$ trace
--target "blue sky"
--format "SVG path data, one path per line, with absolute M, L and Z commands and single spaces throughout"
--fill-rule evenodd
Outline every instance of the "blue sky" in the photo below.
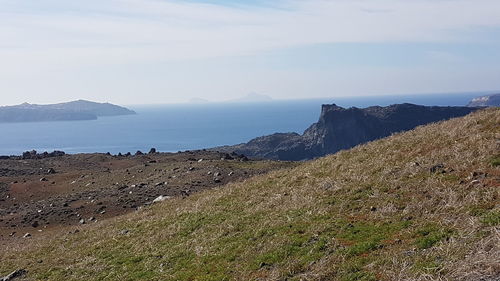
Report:
M 500 0 L 349 0 L 312 0 L 248 1 L 200 0 L 196 1 L 142 0 L 58 0 L 34 1 L 1 0 L 0 11 L 0 86 L 1 104 L 14 104 L 24 102 L 48 103 L 82 98 L 126 104 L 163 103 L 183 102 L 193 98 L 201 98 L 214 101 L 232 99 L 252 92 L 269 95 L 277 99 L 367 95 L 500 90 Z

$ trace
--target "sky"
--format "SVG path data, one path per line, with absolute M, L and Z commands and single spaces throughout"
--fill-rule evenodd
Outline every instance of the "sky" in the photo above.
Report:
M 22 103 L 50 103 L 81 99 L 130 105 L 185 102 L 195 98 L 213 101 L 230 100 L 252 93 L 268 95 L 276 99 L 287 99 L 398 94 L 458 92 L 500 90 L 500 0 L 494 0 L 238 0 L 43 0 L 0 0 L 0 106 Z

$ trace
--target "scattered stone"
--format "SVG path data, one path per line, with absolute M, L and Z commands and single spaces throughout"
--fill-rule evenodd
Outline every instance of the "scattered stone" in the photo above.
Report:
M 234 158 L 229 154 L 228 153 L 224 154 L 221 158 L 221 160 L 234 160 Z
M 53 168 L 49 168 L 46 173 L 49 174 L 55 174 L 56 172 Z
M 430 168 L 430 172 L 433 173 L 446 173 L 444 164 L 438 164 L 436 165 L 435 165 Z
M 376 207 L 372 206 L 370 207 L 370 211 L 374 212 L 378 209 Z
M 157 152 L 156 148 L 151 148 L 149 152 L 147 153 L 150 154 L 156 154 Z
M 167 200 L 171 198 L 170 196 L 166 196 L 160 195 L 162 196 L 158 196 L 155 200 L 154 198 L 153 203 L 156 203 L 161 202 Z
M 23 235 L 23 238 L 28 238 L 32 236 L 30 233 L 27 233 Z
M 119 232 L 121 236 L 122 235 L 127 235 L 130 231 L 128 229 L 124 229 Z
M 483 179 L 487 177 L 487 173 L 481 172 L 480 172 L 474 171 L 476 172 L 472 172 L 468 178 L 469 180 L 478 179 Z
M 135 154 L 136 156 L 143 155 L 143 154 L 139 149 Z
M 0 281 L 11 281 L 15 279 L 16 278 L 24 276 L 27 272 L 25 269 L 19 269 L 15 271 L 4 277 L 0 277 Z
M 44 177 L 43 176 L 40 180 L 41 182 L 45 182 L 49 180 L 48 179 Z
M 30 225 L 35 228 L 39 227 L 39 222 L 37 221 L 35 221 Z
M 221 178 L 216 177 L 215 179 L 214 177 L 214 182 L 217 183 L 221 183 L 222 179 L 221 181 Z
M 260 268 L 268 267 L 272 265 L 269 264 L 264 262 L 261 262 L 259 265 Z
M 234 173 L 232 170 L 229 174 L 228 172 L 228 176 L 232 176 Z
M 199 163 L 203 162 L 203 159 L 199 159 L 198 161 Z
M 85 219 L 81 218 L 83 219 L 80 219 L 79 223 L 81 224 L 85 224 L 86 223 Z

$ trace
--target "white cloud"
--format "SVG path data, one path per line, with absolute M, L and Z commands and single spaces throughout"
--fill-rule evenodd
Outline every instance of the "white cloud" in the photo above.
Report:
M 19 85 L 32 78 L 45 88 L 47 95 L 51 90 L 60 91 L 60 96 L 71 89 L 71 85 L 78 76 L 68 79 L 69 72 L 76 76 L 79 71 L 84 71 L 88 80 L 93 80 L 89 69 L 112 66 L 133 67 L 132 64 L 177 62 L 209 58 L 252 55 L 282 48 L 322 43 L 351 42 L 468 42 L 471 31 L 476 29 L 500 27 L 500 0 L 284 0 L 276 7 L 229 7 L 189 2 L 158 0 L 25 0 L 3 0 L 0 6 L 0 74 L 7 82 L 0 85 L 0 92 L 30 92 L 29 85 Z M 250 83 L 244 82 L 247 77 L 240 77 L 240 84 L 232 83 L 231 90 L 241 89 L 245 93 L 254 90 L 270 91 L 272 87 L 260 89 L 243 89 L 260 82 L 264 85 L 273 83 L 264 79 Z M 146 81 L 135 82 L 137 91 L 144 87 L 152 92 L 156 89 L 169 90 L 156 79 L 150 86 Z M 111 96 L 114 88 L 120 91 L 126 90 L 127 84 L 117 87 L 95 78 Z M 188 72 L 175 89 L 180 91 L 191 78 Z M 216 88 L 220 91 L 226 85 L 223 80 L 214 83 L 219 83 Z M 57 83 L 56 75 L 67 80 Z M 443 54 L 434 53 L 433 56 L 443 58 Z M 122 73 L 121 79 L 131 78 Z M 41 77 L 48 77 L 51 82 L 46 81 Z M 193 86 L 193 92 L 201 89 Z
M 45 8 L 23 4 L 21 8 L 16 0 L 10 0 L 0 11 L 0 60 L 9 65 L 16 63 L 43 65 L 132 62 L 137 61 L 172 60 L 253 54 L 257 52 L 300 45 L 341 42 L 372 42 L 467 41 L 458 34 L 460 30 L 489 26 L 500 26 L 500 0 L 449 0 L 445 1 L 427 0 L 329 0 L 289 1 L 283 9 L 262 8 L 242 9 L 203 4 L 147 0 L 100 0 L 74 1 L 60 0 L 44 1 Z

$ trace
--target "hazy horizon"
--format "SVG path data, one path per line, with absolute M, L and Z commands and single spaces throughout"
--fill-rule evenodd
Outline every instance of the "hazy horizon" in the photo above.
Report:
M 25 102 L 45 104 L 81 99 L 120 104 L 171 104 L 197 99 L 216 101 L 230 100 L 252 93 L 265 94 L 277 99 L 295 99 L 352 96 L 395 95 L 421 93 L 479 92 L 499 89 L 500 65 L 500 2 L 495 0 L 448 0 L 440 1 L 418 0 L 413 1 L 393 0 L 354 1 L 294 0 L 263 1 L 195 0 L 190 1 L 166 0 L 91 0 L 83 2 L 52 0 L 42 2 L 6 0 L 0 8 L 0 67 L 2 104 L 11 105 Z
M 270 98 L 269 100 L 246 100 L 247 96 L 235 97 L 235 99 L 221 100 L 211 100 L 194 98 L 190 100 L 175 102 L 144 103 L 122 104 L 103 99 L 104 100 L 89 100 L 80 98 L 72 100 L 63 100 L 50 103 L 46 102 L 39 103 L 35 103 L 28 101 L 16 104 L 0 104 L 0 107 L 5 106 L 16 106 L 25 103 L 36 105 L 45 105 L 63 103 L 81 100 L 102 103 L 109 103 L 122 106 L 140 106 L 185 105 L 223 104 L 240 103 L 246 103 L 279 102 L 296 101 L 305 100 L 303 101 L 326 100 L 330 99 L 334 103 L 336 99 L 340 100 L 353 98 L 355 99 L 372 98 L 388 98 L 392 97 L 395 98 L 399 97 L 403 98 L 408 97 L 419 97 L 426 98 L 434 96 L 455 96 L 472 97 L 470 96 L 478 97 L 482 95 L 486 95 L 500 93 L 500 90 L 497 91 L 492 90 L 488 91 L 478 91 L 456 92 L 426 93 L 407 93 L 391 94 L 369 95 L 345 96 L 306 97 L 284 98 L 274 98 L 269 95 L 261 95 Z

